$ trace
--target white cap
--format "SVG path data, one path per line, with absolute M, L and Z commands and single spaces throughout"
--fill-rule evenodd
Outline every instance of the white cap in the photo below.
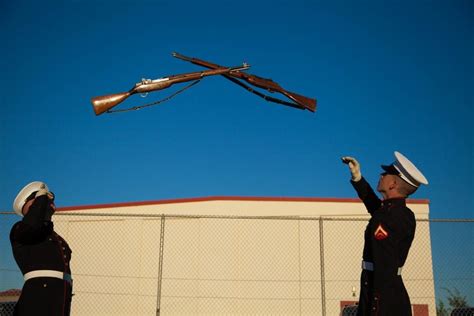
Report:
M 22 209 L 25 203 L 26 203 L 26 199 L 34 192 L 38 191 L 41 189 L 45 189 L 49 191 L 49 190 L 47 186 L 44 182 L 37 181 L 35 181 L 28 184 L 20 190 L 13 203 L 13 208 L 15 212 L 16 213 L 21 216 L 23 216 L 22 211 Z
M 404 180 L 414 187 L 418 187 L 422 184 L 427 185 L 428 181 L 421 171 L 407 158 L 399 152 L 395 151 L 394 153 L 396 160 L 391 166 L 381 166 L 386 170 L 386 168 L 394 168 L 398 171 L 398 175 Z

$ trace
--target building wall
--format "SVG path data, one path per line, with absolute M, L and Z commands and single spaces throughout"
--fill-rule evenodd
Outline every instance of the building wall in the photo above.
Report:
M 74 315 L 155 315 L 158 304 L 163 315 L 228 314 L 308 315 L 321 314 L 323 288 L 327 315 L 338 315 L 340 308 L 340 302 L 358 300 L 360 265 L 363 242 L 363 233 L 368 217 L 363 205 L 356 199 L 281 199 L 220 197 L 210 198 L 94 206 L 61 209 L 54 218 L 57 231 L 68 240 L 73 251 L 72 265 L 75 291 L 73 306 Z M 430 315 L 435 315 L 434 289 L 429 234 L 429 225 L 418 230 L 403 275 L 413 304 L 428 304 Z M 413 201 L 409 205 L 418 219 L 428 219 L 429 209 L 427 201 Z M 160 258 L 160 240 L 164 248 Z M 320 216 L 328 217 L 321 222 Z

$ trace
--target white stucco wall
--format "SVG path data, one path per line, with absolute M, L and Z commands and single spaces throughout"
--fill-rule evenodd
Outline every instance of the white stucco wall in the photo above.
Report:
M 54 218 L 56 230 L 68 240 L 73 251 L 72 265 L 76 292 L 73 307 L 74 315 L 142 315 L 155 315 L 157 303 L 161 217 L 118 217 L 113 215 L 133 214 L 154 215 L 218 216 L 223 218 L 191 218 L 167 217 L 165 223 L 161 306 L 163 315 L 200 314 L 272 314 L 288 315 L 321 314 L 321 271 L 319 217 L 341 217 L 343 221 L 327 220 L 323 221 L 325 294 L 327 315 L 338 315 L 340 301 L 358 300 L 360 267 L 363 242 L 363 232 L 368 218 L 363 203 L 354 199 L 294 199 L 212 197 L 204 198 L 62 208 Z M 418 230 L 403 275 L 413 304 L 429 304 L 431 316 L 435 308 L 429 225 Z M 418 219 L 427 219 L 429 215 L 429 203 L 419 199 L 408 204 Z M 255 220 L 240 217 L 262 217 Z M 93 214 L 108 214 L 108 216 L 93 216 Z M 287 220 L 273 217 L 292 217 Z

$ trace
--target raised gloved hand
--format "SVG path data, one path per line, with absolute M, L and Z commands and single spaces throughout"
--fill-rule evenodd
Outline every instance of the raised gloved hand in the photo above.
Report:
M 54 195 L 46 189 L 44 188 L 40 188 L 42 189 L 38 190 L 35 196 L 35 198 L 38 198 L 40 196 L 47 195 L 48 197 L 48 199 L 52 200 L 54 199 Z
M 362 177 L 361 173 L 360 166 L 359 162 L 354 158 L 352 157 L 346 156 L 341 158 L 343 162 L 344 163 L 348 165 L 351 173 L 352 181 L 356 182 L 360 181 Z
M 47 221 L 51 221 L 52 216 L 54 213 L 56 209 L 55 210 L 54 199 L 54 194 L 49 191 L 43 187 L 36 193 L 35 198 L 37 198 L 41 196 L 45 196 L 46 195 L 49 200 L 49 202 L 46 207 L 48 207 L 47 208 L 44 214 L 44 220 Z

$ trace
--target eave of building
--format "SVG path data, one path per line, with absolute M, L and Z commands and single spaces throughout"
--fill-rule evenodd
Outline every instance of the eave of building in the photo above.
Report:
M 116 203 L 76 206 L 61 207 L 56 210 L 60 212 L 124 213 L 159 214 L 189 215 L 218 215 L 259 216 L 363 216 L 368 214 L 359 198 L 329 198 L 297 197 L 259 197 L 237 196 L 209 196 L 191 198 L 169 199 L 149 201 Z M 429 199 L 408 199 L 407 204 L 418 217 L 427 217 L 429 212 Z

